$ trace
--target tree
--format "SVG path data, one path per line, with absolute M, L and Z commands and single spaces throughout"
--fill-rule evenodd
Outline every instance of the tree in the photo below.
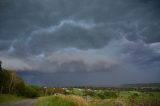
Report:
M 2 71 L 2 61 L 0 59 L 0 71 Z
M 3 93 L 8 93 L 8 87 L 10 80 L 10 74 L 6 71 L 0 71 L 0 92 Z

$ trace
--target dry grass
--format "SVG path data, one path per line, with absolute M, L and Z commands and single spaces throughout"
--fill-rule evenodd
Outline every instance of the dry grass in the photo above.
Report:
M 59 95 L 54 96 L 50 96 L 44 97 L 39 98 L 35 106 L 87 106 L 87 104 L 84 98 L 83 98 L 79 96 L 69 95 L 67 96 L 59 94 Z
M 99 99 L 95 99 L 90 102 L 90 106 L 125 106 L 125 104 L 122 100 L 116 99 L 103 99 L 105 100 Z
M 67 96 L 63 95 L 57 95 L 58 97 L 64 100 L 71 101 L 76 105 L 74 106 L 87 106 L 86 100 L 80 96 L 71 95 Z

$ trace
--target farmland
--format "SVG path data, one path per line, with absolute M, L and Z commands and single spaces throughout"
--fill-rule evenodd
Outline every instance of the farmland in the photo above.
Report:
M 142 88 L 137 89 L 133 88 L 124 88 L 126 89 L 118 88 L 87 88 L 89 89 L 83 88 L 52 88 L 56 91 L 56 89 L 61 89 L 61 92 L 56 92 L 57 93 L 53 95 L 53 94 L 49 96 L 49 94 L 45 97 L 40 97 L 36 105 L 37 106 L 51 106 L 54 104 L 54 106 L 159 106 L 160 104 L 160 92 L 156 90 L 153 90 L 153 88 L 148 88 L 144 90 L 142 90 Z M 64 90 L 64 91 L 62 94 L 62 90 Z M 56 105 L 55 104 L 59 103 L 60 104 Z M 51 91 L 51 88 L 50 89 Z M 148 91 L 145 91 L 146 90 Z M 64 102 L 61 102 L 62 101 Z

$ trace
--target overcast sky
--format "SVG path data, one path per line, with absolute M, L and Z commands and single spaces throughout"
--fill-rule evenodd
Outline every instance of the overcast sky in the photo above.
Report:
M 3 62 L 3 67 L 9 69 L 20 71 L 29 71 L 31 74 L 21 74 L 25 79 L 31 83 L 44 85 L 49 79 L 52 83 L 50 85 L 58 82 L 58 81 L 66 85 L 68 84 L 73 85 L 82 85 L 86 84 L 95 85 L 120 84 L 129 83 L 160 82 L 160 0 L 0 0 L 0 58 Z M 46 72 L 45 75 L 34 73 Z

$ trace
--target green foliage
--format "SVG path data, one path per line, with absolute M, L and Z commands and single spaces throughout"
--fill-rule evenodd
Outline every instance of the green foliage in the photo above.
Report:
M 0 94 L 14 94 L 19 96 L 30 97 L 36 97 L 40 95 L 40 93 L 35 89 L 31 86 L 25 84 L 23 80 L 18 76 L 17 75 L 15 72 L 8 71 L 6 70 L 2 70 L 4 71 L 0 71 Z
M 6 71 L 0 71 L 0 93 L 7 93 L 8 91 L 10 79 L 10 74 Z
M 93 97 L 97 95 L 93 90 L 85 90 L 85 96 L 88 95 Z
M 139 96 L 135 95 L 137 96 L 133 95 L 131 95 L 128 99 L 128 105 L 144 106 L 160 106 L 160 100 L 156 97 L 146 95 L 144 96 L 145 95 L 141 96 L 143 95 Z
M 117 96 L 116 92 L 110 91 L 105 91 L 104 94 L 106 98 L 117 98 Z
M 17 101 L 22 100 L 25 98 L 14 95 L 4 94 L 0 94 L 0 103 L 8 103 Z
M 131 96 L 131 98 L 136 98 L 140 95 L 137 93 L 133 93 Z
M 100 92 L 97 96 L 101 99 L 105 99 L 105 95 L 101 93 Z
M 16 86 L 17 87 L 16 90 L 16 94 L 20 96 L 29 97 L 29 98 L 36 97 L 40 95 L 35 89 L 30 86 L 23 84 L 25 83 L 21 83 Z
M 103 91 L 105 92 L 98 93 L 98 97 L 101 99 L 108 99 L 113 98 L 117 98 L 117 96 L 116 92 L 110 91 Z
M 59 95 L 51 96 L 47 96 L 39 98 L 36 104 L 36 106 L 88 106 L 86 101 L 83 97 L 79 96 L 72 95 L 68 95 L 58 94 Z

